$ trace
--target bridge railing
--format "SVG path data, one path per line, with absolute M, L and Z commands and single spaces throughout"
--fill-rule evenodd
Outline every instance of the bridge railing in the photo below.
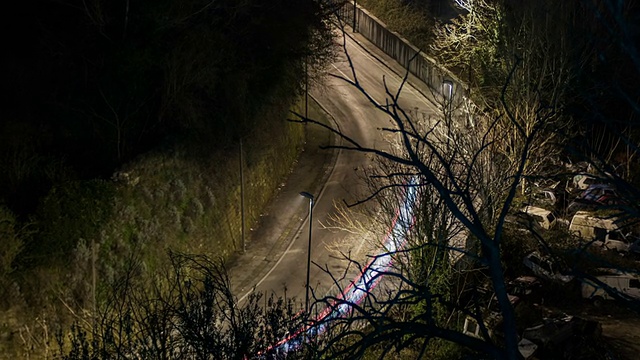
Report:
M 452 107 L 456 108 L 468 98 L 469 87 L 449 70 L 441 66 L 432 58 L 427 55 L 396 32 L 389 30 L 385 24 L 365 9 L 351 1 L 347 1 L 338 9 L 337 14 L 342 23 L 352 28 L 354 32 L 359 33 L 400 64 L 412 74 L 427 85 L 435 94 L 439 94 L 445 100 L 451 102 Z

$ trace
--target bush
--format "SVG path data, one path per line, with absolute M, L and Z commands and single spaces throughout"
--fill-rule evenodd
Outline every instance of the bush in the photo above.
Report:
M 115 187 L 113 183 L 102 180 L 87 180 L 70 182 L 54 187 L 42 202 L 38 210 L 41 231 L 27 248 L 28 260 L 34 264 L 65 259 L 73 250 L 81 239 L 87 241 L 98 238 L 101 228 L 111 216 L 114 204 Z
M 432 35 L 432 28 L 434 21 L 427 7 L 416 2 L 407 3 L 406 1 L 398 0 L 358 0 L 358 3 L 371 12 L 380 19 L 392 30 L 400 34 L 419 48 L 423 50 L 427 50 L 431 41 Z

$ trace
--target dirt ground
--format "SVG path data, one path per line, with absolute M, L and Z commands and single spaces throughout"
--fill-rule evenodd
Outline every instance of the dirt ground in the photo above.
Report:
M 599 321 L 602 326 L 602 334 L 605 341 L 607 341 L 616 354 L 622 359 L 627 360 L 635 360 L 640 358 L 640 315 L 628 309 L 621 308 L 611 303 L 599 309 L 589 305 L 584 306 L 580 316 Z

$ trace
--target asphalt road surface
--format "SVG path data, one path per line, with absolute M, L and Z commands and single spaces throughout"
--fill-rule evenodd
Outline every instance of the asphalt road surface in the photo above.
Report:
M 297 167 L 266 214 L 260 226 L 252 235 L 252 242 L 247 248 L 247 253 L 237 258 L 229 271 L 234 293 L 242 302 L 252 289 L 262 293 L 297 298 L 300 304 L 304 304 L 307 265 L 308 227 L 308 200 L 297 194 L 312 182 L 305 178 L 305 174 L 313 174 L 314 167 L 323 166 L 311 153 L 315 149 L 310 149 L 301 156 Z M 324 269 L 341 278 L 343 287 L 357 274 L 357 270 L 344 259 L 337 256 L 337 250 L 342 251 L 363 262 L 380 249 L 373 245 L 380 242 L 385 234 L 373 232 L 365 233 L 350 231 L 346 229 L 328 229 L 324 226 L 332 223 L 331 217 L 336 215 L 335 202 L 359 200 L 367 191 L 357 169 L 367 168 L 374 159 L 360 152 L 343 150 L 335 152 L 327 169 L 323 187 L 317 191 L 313 210 L 310 279 L 310 284 L 317 296 L 337 291 L 333 280 Z M 378 128 L 391 126 L 390 119 L 375 107 L 360 90 L 337 77 L 342 77 L 353 80 L 354 76 L 343 50 L 339 57 L 327 70 L 332 75 L 327 75 L 320 84 L 315 84 L 310 94 L 330 116 L 335 127 L 364 146 L 388 150 L 390 135 L 382 133 Z M 355 35 L 355 39 L 350 36 L 346 36 L 344 47 L 349 56 L 359 83 L 375 102 L 382 104 L 386 103 L 388 96 L 383 82 L 394 95 L 402 82 L 403 70 L 401 66 L 383 54 L 364 39 Z M 438 111 L 434 101 L 427 98 L 430 93 L 424 84 L 413 85 L 406 83 L 399 99 L 400 105 L 415 116 L 426 117 Z M 336 39 L 339 47 L 343 47 L 343 38 L 339 34 Z
M 359 152 L 318 150 L 318 145 L 327 145 L 328 132 L 322 136 L 317 135 L 320 130 L 308 128 L 308 143 L 288 181 L 284 184 L 276 198 L 268 207 L 259 226 L 252 232 L 246 253 L 236 258 L 229 270 L 234 293 L 242 302 L 253 289 L 263 293 L 296 298 L 301 309 L 304 303 L 308 238 L 308 200 L 298 194 L 302 191 L 311 191 L 317 197 L 313 213 L 311 257 L 313 263 L 310 270 L 310 283 L 317 296 L 337 292 L 332 279 L 320 268 L 324 268 L 342 279 L 340 283 L 344 286 L 357 275 L 356 268 L 346 272 L 348 262 L 336 256 L 336 249 L 349 254 L 354 258 L 366 263 L 367 255 L 376 254 L 385 231 L 354 232 L 343 229 L 328 229 L 322 226 L 330 223 L 329 217 L 336 214 L 335 202 L 352 201 L 367 193 L 357 170 L 371 165 L 371 158 Z M 327 76 L 322 84 L 314 86 L 310 94 L 331 117 L 334 126 L 363 145 L 383 149 L 388 149 L 390 137 L 381 133 L 378 128 L 391 125 L 390 120 L 373 105 L 358 89 L 333 76 Z M 383 83 L 384 78 L 390 91 L 394 94 L 404 74 L 403 68 L 357 34 L 347 37 L 346 47 L 360 83 L 376 102 L 384 104 L 387 97 Z M 639 318 L 626 310 L 616 311 L 596 311 L 586 305 L 577 315 L 600 321 L 603 326 L 603 335 L 622 359 L 635 359 L 640 351 Z M 399 102 L 404 109 L 412 112 L 413 117 L 426 119 L 437 112 L 437 105 L 426 85 L 410 76 L 411 83 L 406 84 Z M 351 79 L 353 75 L 345 56 L 343 55 L 328 68 L 329 73 Z M 341 47 L 340 36 L 337 40 Z

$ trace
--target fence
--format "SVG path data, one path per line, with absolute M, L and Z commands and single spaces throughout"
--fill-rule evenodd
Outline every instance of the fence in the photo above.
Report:
M 395 60 L 412 74 L 429 86 L 434 93 L 442 95 L 444 99 L 449 100 L 458 105 L 468 94 L 468 86 L 461 81 L 447 69 L 438 65 L 436 61 L 422 52 L 399 34 L 387 29 L 386 25 L 366 10 L 352 2 L 347 2 L 336 12 L 341 20 L 370 41 L 384 52 Z

